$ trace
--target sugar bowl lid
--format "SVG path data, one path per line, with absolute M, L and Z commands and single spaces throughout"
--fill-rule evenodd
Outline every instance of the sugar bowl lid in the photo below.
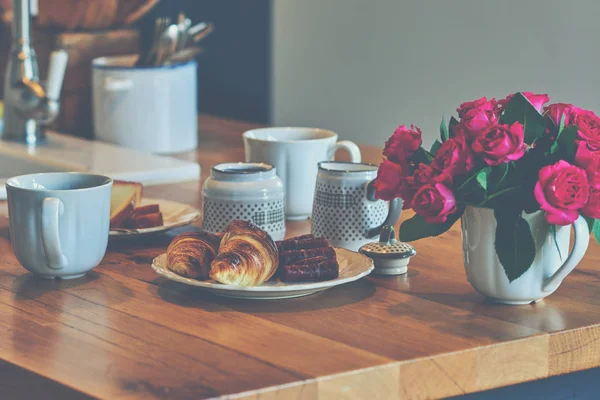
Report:
M 382 229 L 379 242 L 373 242 L 363 245 L 359 250 L 359 252 L 377 261 L 377 259 L 397 259 L 397 260 L 409 258 L 416 255 L 416 251 L 414 247 L 406 243 L 396 240 L 395 233 L 393 226 L 385 225 Z

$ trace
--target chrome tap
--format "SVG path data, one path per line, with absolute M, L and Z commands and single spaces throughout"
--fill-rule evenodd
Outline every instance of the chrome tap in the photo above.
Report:
M 41 144 L 45 141 L 44 125 L 50 123 L 57 117 L 59 110 L 59 99 L 69 54 L 63 50 L 56 50 L 51 53 L 48 73 L 48 79 L 45 87 L 40 82 L 36 55 L 31 43 L 31 2 L 36 0 L 13 0 L 12 43 L 6 71 L 4 91 L 4 128 L 0 135 L 0 140 L 12 140 L 24 142 L 29 145 Z

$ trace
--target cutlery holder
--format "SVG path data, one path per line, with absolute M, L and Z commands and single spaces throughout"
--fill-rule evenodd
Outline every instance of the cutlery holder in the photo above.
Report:
M 197 146 L 197 63 L 193 61 L 175 65 L 144 67 L 134 67 L 137 56 L 126 56 L 104 57 L 94 59 L 92 66 L 93 84 L 93 103 L 95 135 L 97 139 L 117 144 L 126 147 L 149 152 L 167 154 L 194 150 Z

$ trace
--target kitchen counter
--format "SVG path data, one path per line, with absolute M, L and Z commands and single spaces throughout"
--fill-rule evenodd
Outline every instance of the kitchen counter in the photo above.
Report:
M 371 276 L 312 296 L 280 301 L 253 301 L 219 298 L 157 276 L 150 267 L 151 259 L 164 252 L 171 238 L 192 226 L 157 236 L 112 240 L 103 263 L 85 277 L 74 281 L 45 281 L 34 278 L 18 264 L 10 247 L 6 203 L 0 203 L 0 386 L 3 398 L 50 398 L 75 399 L 92 397 L 136 399 L 140 398 L 199 399 L 235 394 L 247 399 L 380 398 L 434 398 L 474 392 L 548 377 L 600 366 L 600 247 L 593 241 L 583 261 L 554 294 L 538 304 L 517 307 L 487 304 L 468 284 L 462 263 L 460 230 L 458 224 L 441 237 L 414 242 L 419 254 L 410 261 L 408 276 L 390 277 Z M 214 163 L 243 160 L 241 133 L 251 125 L 205 116 L 200 118 L 201 140 L 200 150 L 179 157 L 200 162 L 204 178 Z M 145 188 L 147 196 L 171 199 L 201 207 L 201 189 L 199 181 Z M 309 221 L 288 223 L 288 236 L 310 232 Z M 379 162 L 380 149 L 362 146 L 364 161 Z

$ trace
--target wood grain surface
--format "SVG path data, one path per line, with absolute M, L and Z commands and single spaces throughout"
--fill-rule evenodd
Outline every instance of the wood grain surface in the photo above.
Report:
M 462 262 L 460 233 L 458 224 L 441 237 L 414 242 L 418 255 L 411 260 L 408 275 L 393 277 L 372 276 L 309 297 L 276 301 L 250 301 L 215 297 L 156 275 L 149 265 L 152 259 L 162 253 L 176 233 L 197 229 L 201 222 L 167 233 L 138 238 L 122 237 L 110 239 L 108 252 L 100 266 L 81 279 L 72 281 L 45 281 L 34 278 L 18 264 L 11 249 L 5 203 L 0 203 L 0 388 L 5 398 L 144 398 L 195 399 L 221 396 L 252 399 L 354 399 L 377 398 L 429 399 L 474 392 L 600 366 L 600 246 L 592 243 L 583 261 L 552 296 L 537 304 L 517 307 L 488 304 L 467 282 Z M 241 133 L 251 125 L 205 116 L 200 118 L 200 145 L 198 151 L 179 156 L 200 161 L 203 179 L 213 163 L 243 160 Z M 145 188 L 146 196 L 184 202 L 201 209 L 201 181 Z M 308 221 L 288 223 L 288 237 L 310 231 Z M 364 160 L 378 163 L 381 149 L 362 147 Z

